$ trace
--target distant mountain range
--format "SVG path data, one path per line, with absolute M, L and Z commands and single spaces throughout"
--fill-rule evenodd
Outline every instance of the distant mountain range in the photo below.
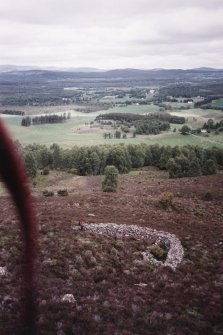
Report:
M 66 68 L 60 67 L 46 67 L 32 66 L 28 66 L 10 65 L 0 65 L 0 73 L 2 72 L 21 71 L 39 70 L 50 71 L 57 71 L 62 72 L 60 71 L 69 72 L 102 72 L 106 70 L 86 67 L 74 68 L 70 68 L 64 67 Z
M 0 65 L 0 79 L 3 80 L 30 80 L 34 79 L 43 80 L 58 80 L 90 79 L 92 80 L 97 78 L 106 80 L 113 79 L 140 79 L 163 80 L 167 79 L 180 80 L 210 78 L 223 78 L 223 69 L 219 69 L 203 67 L 192 69 L 182 70 L 184 69 L 153 69 L 149 70 L 135 69 L 130 68 L 124 69 L 104 70 L 92 68 L 44 68 L 28 66 L 6 65 Z

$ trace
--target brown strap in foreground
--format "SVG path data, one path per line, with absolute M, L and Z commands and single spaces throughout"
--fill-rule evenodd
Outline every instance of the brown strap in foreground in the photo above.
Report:
M 24 299 L 25 297 L 24 305 L 22 309 L 22 313 L 21 334 L 32 335 L 36 333 L 35 321 L 36 315 L 36 295 L 35 272 L 37 244 L 37 229 L 36 218 L 32 201 L 31 194 L 28 184 L 28 179 L 23 164 L 22 160 L 18 153 L 14 143 L 11 138 L 1 120 L 0 121 L 0 173 L 7 187 L 11 193 L 18 210 L 21 223 L 21 228 L 24 241 L 24 251 L 23 258 L 24 270 L 23 268 L 24 276 Z

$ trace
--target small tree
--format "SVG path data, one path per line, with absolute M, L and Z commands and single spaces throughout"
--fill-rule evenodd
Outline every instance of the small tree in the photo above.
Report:
M 187 135 L 191 132 L 191 128 L 186 125 L 183 125 L 180 131 L 182 135 Z
M 203 168 L 203 174 L 206 175 L 216 174 L 217 172 L 217 166 L 215 161 L 211 159 L 209 159 L 204 163 Z
M 162 193 L 161 193 L 158 199 L 158 201 L 160 205 L 163 209 L 167 209 L 173 207 L 173 200 L 174 196 L 172 192 L 164 192 Z
M 25 154 L 24 158 L 25 166 L 26 170 L 30 177 L 34 178 L 35 176 L 36 178 L 37 172 L 37 165 L 36 160 L 32 152 L 29 152 Z
M 104 192 L 114 192 L 117 190 L 118 182 L 118 170 L 115 166 L 111 165 L 105 168 L 105 178 L 103 182 L 102 183 L 102 188 Z
M 118 130 L 116 130 L 114 134 L 114 136 L 116 139 L 120 139 L 121 137 L 121 132 Z
M 196 156 L 194 159 L 190 160 L 189 164 L 189 168 L 188 171 L 187 176 L 191 177 L 196 176 L 200 176 L 202 173 L 200 163 L 198 158 Z

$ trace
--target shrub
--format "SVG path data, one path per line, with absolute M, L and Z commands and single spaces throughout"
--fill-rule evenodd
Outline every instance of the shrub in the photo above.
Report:
M 115 241 L 115 245 L 114 245 L 116 249 L 123 249 L 124 248 L 124 244 L 123 240 L 118 239 Z
M 174 196 L 172 192 L 165 192 L 161 193 L 158 199 L 158 201 L 162 208 L 167 209 L 173 207 L 173 200 Z
M 181 134 L 183 135 L 187 135 L 191 132 L 191 128 L 186 125 L 183 125 L 181 129 L 180 130 Z
M 204 163 L 203 168 L 203 174 L 206 175 L 216 174 L 217 170 L 217 166 L 215 161 L 211 159 L 209 159 Z
M 54 196 L 54 193 L 51 191 L 45 190 L 42 192 L 45 197 L 49 197 Z
M 71 168 L 66 172 L 76 175 L 78 175 L 78 170 L 75 168 Z
M 164 248 L 157 244 L 155 244 L 150 247 L 149 248 L 150 253 L 154 256 L 154 258 L 160 261 L 164 261 L 166 259 L 168 252 L 166 248 Z
M 59 195 L 57 196 L 68 196 L 68 192 L 67 189 L 60 189 L 62 190 L 58 190 L 57 194 Z
M 207 201 L 212 201 L 213 199 L 213 197 L 211 193 L 209 192 L 207 192 L 204 196 L 203 194 L 202 200 Z
M 37 173 L 37 163 L 33 153 L 31 152 L 27 152 L 24 157 L 25 167 L 28 174 L 31 178 L 32 178 L 36 177 Z
M 86 263 L 88 267 L 92 267 L 96 265 L 97 264 L 97 260 L 96 259 L 93 255 L 92 251 L 90 250 L 86 250 L 84 253 L 84 258 Z
M 49 168 L 45 167 L 42 172 L 41 174 L 44 175 L 49 175 L 50 171 Z

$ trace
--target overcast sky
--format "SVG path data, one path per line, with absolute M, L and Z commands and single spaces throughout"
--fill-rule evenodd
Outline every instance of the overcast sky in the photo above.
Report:
M 92 67 L 108 69 L 115 68 L 190 68 L 204 66 L 210 67 L 223 68 L 223 0 L 105 0 L 0 0 L 0 64 L 70 67 Z

